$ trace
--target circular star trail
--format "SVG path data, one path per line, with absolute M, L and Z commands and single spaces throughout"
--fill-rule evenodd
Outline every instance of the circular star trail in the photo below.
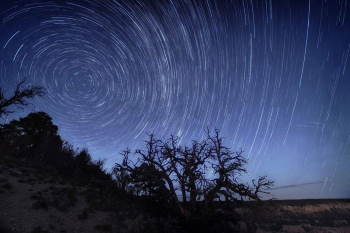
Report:
M 313 183 L 313 192 L 306 190 L 301 197 L 307 197 L 308 193 L 313 197 L 349 197 L 350 176 L 347 170 L 350 164 L 350 79 L 349 57 L 350 49 L 350 4 L 347 0 L 333 1 L 218 1 L 214 0 L 192 1 L 183 0 L 155 1 L 111 1 L 74 0 L 54 1 L 40 0 L 33 1 L 18 0 L 0 2 L 1 31 L 0 40 L 0 86 L 10 90 L 20 80 L 26 78 L 28 84 L 45 86 L 47 93 L 46 97 L 36 99 L 32 110 L 48 112 L 59 127 L 61 135 L 76 146 L 88 148 L 96 158 L 106 158 L 109 165 L 118 159 L 118 152 L 127 146 L 132 147 L 139 146 L 150 131 L 161 137 L 173 134 L 179 136 L 182 144 L 203 137 L 206 129 L 220 129 L 227 145 L 236 149 L 243 148 L 249 161 L 249 169 L 253 174 L 266 174 L 275 179 L 278 185 Z M 287 193 L 280 192 L 277 196 L 289 197 Z

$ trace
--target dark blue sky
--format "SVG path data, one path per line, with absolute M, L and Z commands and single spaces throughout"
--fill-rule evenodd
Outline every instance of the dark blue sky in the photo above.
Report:
M 174 134 L 181 137 L 183 143 L 203 137 L 205 127 L 220 129 L 227 145 L 235 149 L 244 149 L 249 162 L 249 171 L 252 176 L 267 175 L 276 181 L 275 198 L 350 197 L 350 2 L 345 0 L 333 1 L 271 1 L 220 1 L 216 0 L 198 1 L 87 1 L 73 0 L 47 1 L 1 0 L 0 5 L 0 85 L 6 90 L 11 90 L 17 82 L 25 77 L 29 83 L 46 87 L 48 95 L 37 100 L 26 111 L 46 111 L 52 116 L 64 139 L 79 147 L 87 147 L 94 157 L 106 159 L 108 167 L 119 160 L 118 152 L 128 146 L 132 148 L 139 145 L 145 138 L 147 132 L 153 132 L 162 137 Z M 293 188 L 287 185 L 304 184 Z

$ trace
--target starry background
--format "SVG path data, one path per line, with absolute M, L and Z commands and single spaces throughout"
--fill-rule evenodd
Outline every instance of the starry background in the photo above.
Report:
M 59 126 L 62 137 L 77 147 L 87 147 L 95 159 L 100 158 L 105 159 L 107 168 L 120 159 L 118 153 L 126 147 L 134 148 L 142 143 L 149 131 L 163 138 L 172 134 L 179 136 L 184 144 L 193 139 L 203 138 L 206 129 L 220 129 L 227 145 L 236 150 L 242 148 L 249 162 L 249 176 L 267 175 L 276 181 L 273 198 L 323 198 L 350 197 L 350 2 L 343 0 L 335 1 L 313 0 L 308 1 L 266 0 L 223 1 L 217 0 L 189 1 L 185 0 L 149 1 L 38 0 L 34 1 L 16 0 L 7 1 L 1 0 L 0 5 L 0 86 L 9 93 L 18 81 L 26 78 L 28 84 L 45 86 L 47 93 L 45 97 L 36 99 L 24 112 L 35 111 L 46 111 L 53 117 L 54 123 Z M 14 113 L 11 118 L 21 116 Z

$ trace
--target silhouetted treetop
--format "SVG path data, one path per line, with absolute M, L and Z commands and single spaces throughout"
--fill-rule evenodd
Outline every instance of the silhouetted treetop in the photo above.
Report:
M 16 87 L 13 94 L 9 97 L 5 97 L 3 91 L 0 87 L 0 117 L 4 115 L 8 115 L 14 111 L 9 109 L 14 106 L 18 107 L 22 107 L 28 105 L 28 99 L 30 99 L 36 96 L 43 96 L 45 93 L 44 88 L 39 86 L 25 87 L 24 89 L 25 80 L 19 82 Z
M 38 137 L 49 136 L 53 136 L 57 135 L 58 130 L 57 126 L 53 124 L 52 119 L 47 113 L 43 112 L 35 112 L 29 114 L 25 117 L 21 118 L 18 120 L 14 120 L 10 122 L 8 126 L 16 128 L 17 130 L 21 130 L 23 135 L 24 134 L 31 135 L 31 136 Z
M 5 156 L 25 161 L 29 164 L 40 167 L 43 166 L 48 167 L 80 185 L 84 185 L 92 182 L 103 181 L 112 182 L 110 177 L 103 169 L 103 160 L 92 161 L 91 156 L 86 148 L 80 151 L 75 150 L 69 143 L 63 141 L 58 133 L 58 127 L 52 122 L 52 118 L 45 112 L 34 112 L 17 120 L 13 120 L 7 124 L 0 126 L 0 157 Z

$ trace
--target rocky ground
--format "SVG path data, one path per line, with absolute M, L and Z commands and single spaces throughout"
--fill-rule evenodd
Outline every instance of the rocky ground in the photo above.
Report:
M 320 199 L 318 200 L 296 200 L 274 201 L 265 201 L 262 205 L 250 204 L 235 210 L 245 221 L 240 223 L 242 227 L 241 230 L 246 229 L 247 231 L 264 233 L 273 232 L 293 232 L 304 233 L 304 232 L 341 233 L 350 232 L 350 199 L 344 199 L 324 200 Z
M 151 215 L 133 203 L 123 198 L 113 203 L 113 210 L 109 210 L 106 206 L 102 208 L 103 200 L 99 199 L 99 191 L 93 187 L 79 186 L 69 184 L 48 172 L 43 168 L 39 170 L 27 166 L 23 164 L 0 163 L 0 233 L 13 233 L 17 232 L 24 233 L 72 233 L 77 232 L 81 233 L 98 232 L 123 232 L 127 233 L 150 232 L 182 232 L 176 225 L 176 221 L 168 217 Z M 260 203 L 252 202 L 246 203 L 235 209 L 233 214 L 237 216 L 238 222 L 228 222 L 225 229 L 234 232 L 258 232 L 262 233 L 279 232 L 308 232 L 341 233 L 350 232 L 350 200 L 306 200 L 284 201 L 264 201 Z

